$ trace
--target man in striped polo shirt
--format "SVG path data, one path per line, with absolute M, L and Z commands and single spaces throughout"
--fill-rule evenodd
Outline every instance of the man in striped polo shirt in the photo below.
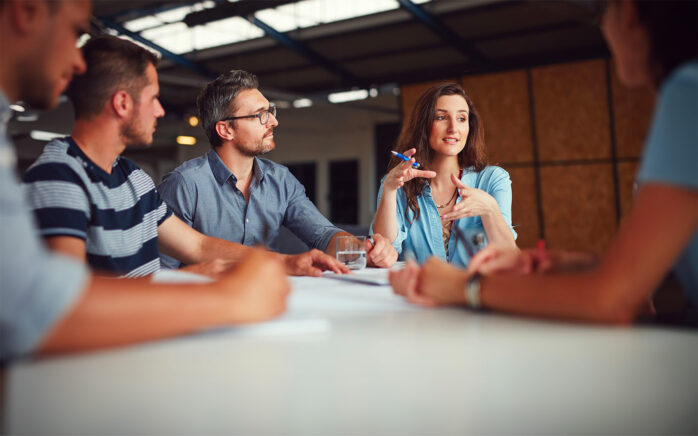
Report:
M 75 108 L 76 120 L 72 137 L 51 141 L 24 176 L 30 204 L 37 218 L 41 234 L 52 249 L 87 261 L 93 269 L 126 277 L 138 277 L 150 274 L 160 269 L 160 251 L 189 265 L 195 271 L 216 275 L 240 258 L 247 249 L 242 245 L 203 235 L 188 226 L 172 213 L 158 193 L 151 178 L 131 161 L 120 156 L 126 147 L 146 146 L 152 144 L 157 119 L 165 115 L 158 98 L 159 90 L 156 69 L 158 59 L 155 54 L 131 42 L 112 36 L 102 36 L 89 40 L 82 49 L 88 67 L 86 73 L 75 77 L 68 92 Z M 322 254 L 311 259 L 300 256 L 284 256 L 288 274 L 319 274 L 321 269 L 329 269 L 339 273 L 349 271 L 333 257 Z

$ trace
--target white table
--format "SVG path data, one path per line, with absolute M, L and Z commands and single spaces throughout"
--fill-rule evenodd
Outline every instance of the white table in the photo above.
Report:
M 16 363 L 6 373 L 5 430 L 11 434 L 209 435 L 224 434 L 362 435 L 375 434 L 643 434 L 698 433 L 698 333 L 649 327 L 617 328 L 546 322 L 454 309 L 426 310 L 407 305 L 386 287 L 372 287 L 326 279 L 294 278 L 288 314 L 279 321 L 254 327 L 229 329 L 110 351 Z

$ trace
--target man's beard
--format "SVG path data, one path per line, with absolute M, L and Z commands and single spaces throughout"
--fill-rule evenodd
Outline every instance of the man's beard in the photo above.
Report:
M 137 123 L 139 112 L 135 110 L 128 122 L 122 125 L 120 132 L 120 137 L 123 143 L 128 147 L 147 147 L 153 144 L 153 137 L 138 127 Z
M 254 147 L 249 147 L 238 144 L 235 144 L 235 148 L 244 156 L 253 157 L 263 155 L 271 151 L 275 148 L 275 144 L 273 140 L 266 146 L 264 144 L 264 138 L 258 143 Z

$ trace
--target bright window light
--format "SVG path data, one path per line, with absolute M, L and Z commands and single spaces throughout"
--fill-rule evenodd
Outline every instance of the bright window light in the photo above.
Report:
M 369 92 L 363 88 L 359 90 L 355 90 L 342 92 L 332 93 L 328 95 L 328 100 L 332 103 L 340 103 L 345 102 L 365 99 L 369 96 Z
M 188 13 L 215 7 L 216 3 L 210 0 L 196 3 L 190 6 L 184 6 L 125 22 L 124 26 L 131 31 L 139 33 L 156 44 L 176 54 L 182 54 L 194 51 L 248 40 L 264 36 L 264 32 L 241 17 L 230 17 L 189 28 L 182 21 Z M 326 0 L 302 0 L 297 2 L 258 11 L 254 16 L 281 32 L 304 28 L 396 9 L 400 6 L 396 0 L 356 0 L 348 1 Z M 413 0 L 414 3 L 426 3 L 433 0 Z
M 47 142 L 57 138 L 65 137 L 66 134 L 47 131 L 37 130 L 31 130 L 30 133 L 30 137 L 35 140 Z

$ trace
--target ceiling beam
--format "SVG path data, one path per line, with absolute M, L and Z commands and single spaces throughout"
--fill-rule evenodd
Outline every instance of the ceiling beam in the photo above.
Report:
M 490 61 L 488 57 L 474 47 L 462 38 L 435 16 L 431 14 L 418 5 L 409 0 L 397 0 L 401 7 L 406 10 L 441 39 L 463 55 L 466 59 L 479 66 L 487 65 Z
M 116 31 L 121 34 L 129 37 L 161 53 L 163 57 L 167 58 L 177 64 L 197 73 L 202 76 L 211 79 L 213 79 L 219 75 L 214 72 L 209 70 L 201 65 L 182 56 L 174 53 L 143 37 L 140 34 L 130 31 L 120 24 L 105 18 L 100 20 L 103 25 Z
M 282 45 L 294 51 L 314 63 L 322 66 L 348 84 L 352 86 L 366 87 L 367 85 L 359 78 L 336 63 L 326 58 L 299 41 L 290 37 L 286 34 L 280 32 L 257 18 L 253 15 L 247 15 L 247 20 L 264 31 L 267 35 L 275 40 Z

